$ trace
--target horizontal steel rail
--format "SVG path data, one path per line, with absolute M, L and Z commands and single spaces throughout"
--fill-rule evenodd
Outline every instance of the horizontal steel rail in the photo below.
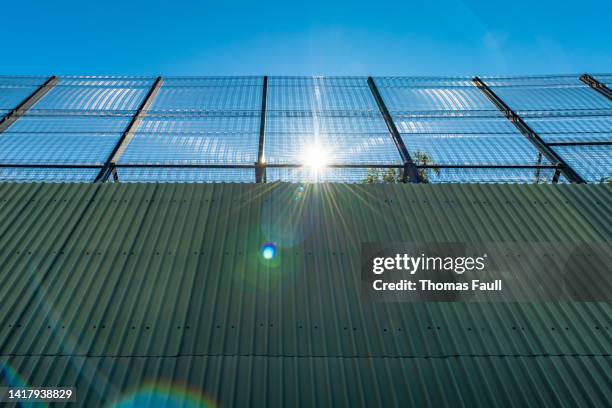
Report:
M 77 164 L 42 164 L 38 163 L 34 164 L 16 163 L 1 163 L 0 168 L 48 168 L 53 169 L 57 168 L 60 169 L 93 169 L 91 168 L 100 169 L 102 165 Z
M 137 164 L 115 164 L 114 167 L 119 168 L 219 168 L 252 169 L 257 167 L 256 165 L 222 164 L 173 164 L 169 163 L 165 164 L 151 164 L 139 163 Z M 430 165 L 417 165 L 416 168 L 457 168 L 490 169 L 495 168 L 499 169 L 544 168 L 556 168 L 559 166 L 551 165 L 463 165 L 434 164 Z M 340 168 L 357 169 L 380 168 L 394 168 L 401 169 L 405 166 L 397 164 L 365 163 L 367 164 L 331 164 L 324 166 L 327 168 Z M 281 164 L 266 164 L 266 167 L 275 168 L 303 168 L 308 169 L 309 167 L 302 164 L 286 163 Z
M 163 164 L 157 163 L 153 164 L 139 163 L 137 164 L 112 164 L 112 168 L 175 168 L 230 169 L 256 169 L 257 165 L 223 164 L 170 164 L 172 163 Z M 435 168 L 446 169 L 533 169 L 540 168 L 545 169 L 549 168 L 553 169 L 559 167 L 552 165 L 462 165 L 438 164 L 433 164 L 431 165 L 417 165 L 416 168 L 429 169 Z M 73 168 L 77 169 L 81 168 L 85 169 L 92 168 L 100 169 L 103 166 L 94 164 L 66 164 L 16 163 L 0 163 L 0 168 Z M 325 167 L 330 168 L 365 169 L 374 168 L 404 169 L 403 165 L 373 163 L 367 164 L 331 164 Z M 268 164 L 267 167 L 274 168 L 309 168 L 301 164 Z
M 111 165 L 115 168 L 203 168 L 216 169 L 220 168 L 237 169 L 255 169 L 257 166 L 254 164 L 247 164 L 243 165 L 239 164 L 199 164 L 195 163 L 191 164 L 187 163 L 157 163 L 153 164 L 141 163 L 124 163 L 120 164 L 114 163 Z
M 552 142 L 546 143 L 550 146 L 599 146 L 612 145 L 612 141 L 586 141 L 584 142 Z

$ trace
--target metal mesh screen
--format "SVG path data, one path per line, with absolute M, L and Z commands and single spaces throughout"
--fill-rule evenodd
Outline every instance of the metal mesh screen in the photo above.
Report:
M 35 111 L 48 110 L 56 111 L 61 110 L 73 111 L 77 110 L 96 111 L 121 111 L 134 112 L 139 106 L 153 82 L 153 79 L 138 79 L 97 77 L 70 77 L 66 78 L 60 78 L 58 83 L 31 109 Z
M 612 85 L 612 75 L 607 75 L 604 74 L 600 75 L 593 75 L 595 79 L 609 87 L 611 87 Z
M 254 169 L 198 168 L 181 168 L 177 167 L 157 168 L 152 167 L 138 168 L 132 168 L 118 167 L 116 171 L 119 181 L 124 182 L 154 182 L 195 183 L 251 183 L 255 182 L 255 174 Z
M 551 183 L 554 175 L 554 169 L 544 168 L 531 168 L 527 169 L 507 168 L 498 169 L 474 168 L 444 168 L 433 170 L 425 170 L 428 182 L 433 183 L 493 183 L 544 184 Z
M 466 182 L 471 183 L 546 183 L 558 180 L 554 164 L 541 153 L 549 148 L 588 182 L 608 182 L 612 165 L 609 160 L 612 143 L 612 103 L 588 76 L 566 75 L 512 77 L 483 77 L 485 84 L 514 111 L 544 144 L 537 146 L 490 101 L 491 95 L 476 86 L 472 77 L 377 77 L 371 81 L 365 77 L 265 77 L 257 76 L 213 77 L 166 77 L 158 81 L 153 77 L 101 76 L 73 76 L 56 78 L 29 76 L 0 76 L 0 181 L 48 181 L 89 182 L 94 180 L 128 182 L 245 182 L 264 181 L 373 183 L 403 181 L 402 143 L 426 183 Z M 591 75 L 603 85 L 610 84 L 612 74 Z
M 35 177 L 40 176 L 40 181 L 93 181 L 99 169 L 70 168 L 77 165 L 102 166 L 115 147 L 153 82 L 153 78 L 109 77 L 62 77 L 22 116 L 12 123 L 0 136 L 0 160 L 3 164 L 36 165 L 40 168 L 7 169 L 0 178 L 6 180 L 36 181 Z M 39 167 L 48 164 L 67 168 L 44 169 Z
M 583 178 L 589 182 L 600 183 L 608 183 L 612 182 L 612 145 L 576 145 L 574 146 L 555 146 L 554 148 Z
M 0 109 L 6 113 L 15 108 L 38 88 L 48 78 L 42 77 L 0 76 Z M 4 115 L 0 110 L 0 118 Z
M 328 168 L 321 170 L 316 170 L 301 167 L 299 168 L 269 168 L 266 170 L 267 182 L 279 181 L 295 183 L 305 182 L 306 183 L 322 183 L 326 182 L 347 183 L 370 183 L 383 182 L 386 175 L 391 174 L 390 182 L 399 182 L 401 169 L 371 168 Z
M 539 117 L 525 118 L 526 123 L 548 143 L 595 142 L 612 142 L 612 110 L 609 115 L 595 116 L 587 116 Z
M 507 105 L 519 115 L 557 154 L 587 182 L 605 182 L 612 172 L 610 157 L 612 141 L 612 102 L 601 93 L 592 88 L 576 76 L 566 76 L 536 77 L 492 78 L 484 79 Z M 605 85 L 610 75 L 595 76 Z
M 142 121 L 118 161 L 118 165 L 135 164 L 164 165 L 255 165 L 257 159 L 262 100 L 263 77 L 166 78 Z M 206 169 L 164 168 L 160 169 L 125 169 L 120 172 L 127 177 L 141 181 L 214 182 L 227 175 L 229 182 L 250 182 L 252 177 L 244 175 L 252 173 L 234 169 Z M 176 178 L 171 174 L 176 171 Z
M 117 142 L 129 122 L 130 117 L 125 115 L 119 116 L 76 114 L 58 114 L 54 112 L 40 112 L 32 111 L 12 124 L 0 137 L 0 161 L 4 163 L 39 164 L 92 164 L 99 165 L 103 164 Z
M 418 165 L 441 165 L 463 166 L 480 165 L 509 166 L 521 165 L 532 166 L 550 165 L 549 161 L 512 125 L 473 83 L 471 79 L 459 77 L 455 78 L 399 78 L 375 78 L 381 94 L 413 161 Z M 513 182 L 515 175 L 505 169 L 487 169 L 487 175 L 498 173 L 497 177 L 486 177 L 482 180 L 495 179 L 502 183 L 505 177 L 509 177 L 508 182 Z M 453 172 L 445 171 L 444 174 L 469 174 L 469 172 Z M 432 176 L 432 180 L 437 179 L 445 179 Z
M 519 115 L 528 114 L 532 111 L 571 110 L 587 110 L 608 109 L 612 108 L 610 101 L 581 82 L 577 76 L 555 76 L 551 77 L 528 77 L 506 78 L 482 78 L 503 101 Z
M 272 77 L 269 83 L 264 156 L 267 164 L 301 164 L 312 168 L 301 171 L 294 170 L 282 173 L 292 174 L 289 178 L 304 175 L 304 181 L 312 178 L 308 175 L 313 172 L 311 161 L 329 164 L 401 164 L 400 156 L 368 85 L 367 78 Z M 324 173 L 339 174 L 342 172 L 334 170 Z M 279 170 L 275 170 L 270 173 L 275 175 Z M 355 173 L 354 169 L 345 173 Z
M 100 169 L 90 168 L 34 168 L 30 167 L 22 168 L 14 168 L 0 167 L 0 181 L 5 182 L 89 182 L 93 182 Z

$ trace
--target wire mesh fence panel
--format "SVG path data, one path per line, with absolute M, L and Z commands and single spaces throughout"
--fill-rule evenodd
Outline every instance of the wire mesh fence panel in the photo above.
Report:
M 0 163 L 53 164 L 79 165 L 83 164 L 94 165 L 103 164 L 112 151 L 131 119 L 130 115 L 125 114 L 114 116 L 110 116 L 102 114 L 89 114 L 81 112 L 77 114 L 70 114 L 63 111 L 45 111 L 45 113 L 30 111 L 12 124 L 0 138 Z
M 150 88 L 153 84 L 156 77 L 146 76 L 68 76 L 59 77 L 58 86 L 107 87 L 142 88 Z
M 119 161 L 119 164 L 137 163 L 150 164 L 254 164 L 257 160 L 257 150 L 259 137 L 259 133 L 207 133 L 203 134 L 195 133 L 148 133 L 138 132 L 132 139 Z
M 367 77 L 355 76 L 341 76 L 335 77 L 313 76 L 269 76 L 268 86 L 273 87 L 290 87 L 294 86 L 301 87 L 305 86 L 308 87 L 317 86 L 340 87 L 350 88 L 351 87 L 363 87 L 367 86 Z
M 262 91 L 261 86 L 250 85 L 242 86 L 196 86 L 192 87 L 182 86 L 170 86 L 166 83 L 163 84 L 150 109 L 152 111 L 196 111 L 225 110 L 229 111 L 236 110 L 260 110 L 261 104 Z
M 74 76 L 58 78 L 56 83 L 52 83 L 45 94 L 24 115 L 19 117 L 0 137 L 0 166 L 4 164 L 73 166 L 84 165 L 103 165 L 111 154 L 150 89 L 154 79 L 147 77 L 100 77 Z M 30 175 L 41 175 L 41 180 L 61 181 L 64 176 L 66 181 L 93 181 L 100 169 L 61 168 L 63 169 L 30 169 L 22 170 L 26 181 Z M 11 170 L 18 180 L 20 176 L 19 170 Z
M 299 86 L 270 86 L 268 92 L 267 109 L 271 111 L 278 110 L 296 110 L 315 111 L 319 112 L 324 111 L 367 111 L 376 112 L 378 109 L 365 80 L 362 86 L 331 86 L 325 85 Z
M 563 110 L 585 110 L 612 109 L 612 103 L 603 96 L 591 89 L 579 80 L 578 76 L 561 76 L 548 78 L 543 77 L 511 78 L 483 78 L 484 82 L 513 110 L 519 115 L 528 114 L 532 111 Z
M 64 164 L 68 165 L 75 164 L 79 165 L 88 164 L 96 165 L 103 164 L 119 139 L 120 134 L 97 134 L 57 133 L 47 134 L 41 133 L 6 133 L 0 137 L 0 163 L 47 164 Z
M 327 168 L 319 169 L 307 167 L 291 168 L 278 168 L 270 167 L 266 169 L 267 182 L 272 182 L 279 181 L 283 182 L 300 183 L 363 183 L 367 184 L 380 183 L 401 183 L 402 168 L 373 168 Z
M 28 86 L 37 87 L 43 84 L 50 76 L 14 76 L 0 75 L 0 86 Z
M 525 122 L 547 143 L 578 142 L 612 142 L 612 115 L 610 116 L 580 116 L 558 117 L 525 118 Z
M 302 164 L 307 164 L 314 161 L 320 164 L 355 164 L 366 163 L 401 164 L 399 153 L 380 114 L 365 112 L 349 114 L 343 117 L 341 112 L 332 114 L 326 113 L 309 112 L 305 114 L 275 113 L 269 112 L 266 123 L 266 136 L 265 157 L 267 163 Z
M 142 121 L 136 132 L 149 133 L 183 133 L 187 134 L 216 133 L 255 133 L 259 132 L 260 122 L 260 113 L 245 115 L 233 115 L 225 113 L 222 115 L 209 115 L 203 116 L 199 115 L 163 114 L 148 114 Z
M 389 112 L 394 115 L 419 112 L 442 112 L 465 111 L 476 111 L 485 112 L 493 116 L 499 116 L 500 114 L 481 91 L 467 78 L 430 78 L 408 77 L 376 77 L 374 80 Z
M 124 111 L 135 112 L 138 108 L 148 91 L 148 87 L 116 87 L 94 86 L 56 86 L 31 108 L 34 110 L 89 110 L 112 111 Z
M 243 164 L 254 165 L 257 159 L 263 88 L 263 77 L 172 77 L 164 79 L 163 83 L 135 132 L 130 136 L 124 150 L 118 160 L 118 164 L 205 164 L 224 165 Z M 222 172 L 201 172 L 175 168 L 166 168 L 159 172 L 155 169 L 151 170 L 155 175 L 168 180 L 172 179 L 171 171 L 176 171 L 178 180 L 206 178 L 208 174 L 227 174 Z M 133 169 L 123 169 L 130 172 L 130 177 L 147 177 L 146 172 Z
M 418 165 L 481 166 L 545 166 L 551 163 L 539 153 L 537 148 L 521 134 L 513 124 L 507 120 L 470 78 L 383 77 L 374 79 L 412 160 Z M 501 169 L 496 172 L 489 169 L 472 177 L 472 170 L 464 172 L 446 169 L 421 171 L 422 178 L 428 182 L 453 182 L 454 175 L 465 175 L 484 182 L 515 182 L 518 173 Z
M 565 86 L 575 86 L 581 84 L 579 80 L 579 75 L 571 74 L 563 74 L 561 75 L 536 75 L 514 76 L 481 76 L 480 78 L 486 82 L 490 86 L 530 86 L 534 87 Z
M 379 88 L 390 87 L 425 87 L 423 88 L 431 87 L 435 88 L 442 87 L 472 87 L 473 85 L 472 77 L 464 76 L 432 77 L 417 77 L 394 76 L 388 77 L 374 77 L 376 83 Z
M 11 110 L 16 108 L 20 104 L 29 96 L 39 88 L 36 86 L 31 86 L 4 84 L 0 84 L 0 108 L 8 113 Z
M 0 120 L 12 110 L 16 108 L 39 88 L 49 77 L 35 76 L 0 76 Z
M 135 163 L 190 164 L 254 164 L 257 160 L 259 135 L 260 117 L 255 115 L 243 116 L 231 116 L 226 116 L 163 116 L 148 117 L 143 120 L 118 161 L 123 164 Z
M 599 183 L 612 183 L 612 145 L 582 145 L 580 146 L 554 146 L 553 149 L 573 168 L 588 182 Z
M 64 168 L 27 168 L 21 173 L 8 165 L 103 166 L 123 139 L 115 159 L 122 181 L 189 182 L 253 182 L 262 139 L 263 161 L 268 167 L 261 175 L 268 181 L 280 180 L 300 182 L 398 182 L 403 162 L 399 151 L 402 141 L 415 164 L 431 168 L 418 170 L 426 182 L 481 182 L 552 182 L 551 164 L 473 83 L 472 77 L 377 77 L 372 84 L 367 77 L 263 77 L 259 76 L 211 77 L 164 77 L 159 90 L 152 92 L 156 77 L 102 76 L 59 77 L 45 95 L 0 135 L 0 167 L 25 180 L 40 173 L 42 181 L 56 181 L 65 175 L 66 181 L 83 180 L 100 169 Z M 612 102 L 579 80 L 578 75 L 555 75 L 551 76 L 485 77 L 485 81 L 538 135 L 591 182 L 599 182 L 609 176 L 609 144 L 612 140 Z M 49 77 L 0 77 L 0 119 L 39 88 Z M 127 128 L 149 94 L 152 101 L 129 133 Z M 267 86 L 264 140 L 260 137 L 264 82 Z M 394 123 L 388 125 L 375 96 L 377 90 Z M 608 84 L 612 74 L 594 74 L 595 79 Z M 397 144 L 389 130 L 397 128 L 401 139 Z M 203 168 L 236 165 L 250 168 Z
M 380 89 L 381 95 L 384 99 L 388 109 L 393 114 L 405 112 L 426 111 L 443 111 L 466 110 L 489 111 L 494 115 L 494 108 L 482 93 L 475 86 L 465 87 L 433 88 L 384 87 Z
M 59 113 L 51 113 L 44 115 L 36 115 L 31 113 L 20 118 L 11 125 L 4 133 L 38 133 L 43 134 L 66 133 L 77 133 L 81 134 L 94 133 L 115 133 L 120 134 L 125 130 L 131 119 L 131 115 L 115 116 L 91 115 L 84 114 L 74 115 L 66 115 Z
M 368 134 L 363 133 L 357 134 L 345 134 L 323 133 L 318 134 L 306 133 L 271 133 L 266 136 L 267 147 L 265 157 L 267 164 L 301 164 L 306 166 L 319 167 L 331 164 L 361 164 L 365 163 L 394 164 L 401 165 L 400 156 L 388 133 Z
M 546 143 L 581 143 L 612 142 L 612 102 L 604 96 L 581 81 L 577 75 L 571 76 L 497 78 L 484 79 L 496 94 L 530 126 L 533 131 Z M 611 167 L 610 156 L 612 147 L 604 145 L 556 146 L 550 146 L 564 162 L 588 182 L 600 182 L 610 176 Z
M 411 134 L 402 136 L 413 160 L 418 165 L 499 165 L 530 165 L 537 166 L 550 164 L 550 162 L 539 153 L 528 140 L 521 135 L 475 134 Z
M 358 112 L 351 114 L 348 112 L 343 115 L 342 111 L 336 115 L 332 114 L 309 112 L 286 112 L 288 113 L 269 112 L 267 116 L 266 125 L 266 131 L 270 133 L 332 133 L 341 134 L 378 133 L 388 133 L 388 129 L 383 119 L 378 113 Z
M 401 134 L 491 134 L 521 135 L 516 128 L 507 119 L 500 117 L 491 117 L 487 116 L 479 117 L 429 117 L 425 118 L 408 116 L 408 117 L 395 115 L 394 121 L 398 130 Z
M 594 78 L 599 82 L 605 85 L 609 88 L 612 87 L 612 75 L 593 75 Z
M 422 169 L 425 179 L 430 183 L 495 183 L 544 184 L 551 183 L 555 173 L 555 169 L 545 168 L 495 168 L 491 169 L 487 168 L 439 168 L 437 169 Z
M 170 77 L 164 77 L 164 84 L 168 87 L 211 87 L 215 86 L 220 87 L 228 87 L 230 86 L 235 87 L 248 86 L 261 87 L 263 84 L 263 76 L 220 76 L 198 77 L 197 76 L 175 77 Z
M 90 168 L 81 169 L 75 168 L 14 168 L 0 167 L 0 182 L 54 182 L 58 183 L 63 182 L 93 182 L 100 169 Z
M 266 164 L 301 164 L 303 169 L 286 169 L 270 168 L 266 170 L 267 180 L 282 179 L 311 182 L 316 179 L 322 181 L 340 181 L 347 179 L 361 180 L 365 170 L 321 169 L 330 164 L 375 164 L 402 165 L 400 155 L 368 84 L 366 77 L 341 77 L 335 78 L 313 77 L 270 77 L 269 82 L 264 155 Z M 322 177 L 313 177 L 320 172 Z
M 255 169 L 213 168 L 156 168 L 152 167 L 138 168 L 119 167 L 116 168 L 116 172 L 119 182 L 184 183 L 251 183 L 255 182 Z

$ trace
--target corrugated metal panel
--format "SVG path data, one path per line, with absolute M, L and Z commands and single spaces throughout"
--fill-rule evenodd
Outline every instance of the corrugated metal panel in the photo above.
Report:
M 90 185 L 69 185 L 0 183 L 0 194 L 2 198 L 0 212 L 2 233 L 0 237 L 0 295 L 3 304 L 0 331 L 0 338 L 4 341 L 20 323 L 15 321 L 14 307 L 25 307 L 39 281 L 36 271 L 48 269 L 52 260 L 61 250 L 63 244 L 76 226 L 98 186 Z
M 73 382 L 77 376 L 89 405 L 142 386 L 145 381 L 170 382 L 197 388 L 224 404 L 294 405 L 298 399 L 306 405 L 474 405 L 489 406 L 501 397 L 517 405 L 554 405 L 599 404 L 609 400 L 612 306 L 608 303 L 367 303 L 360 301 L 360 243 L 380 241 L 610 242 L 611 185 L 570 186 L 430 185 L 307 185 L 304 191 L 291 184 L 247 185 L 187 185 L 167 184 L 24 186 L 0 185 L 2 240 L 0 355 L 26 383 Z M 259 247 L 270 240 L 279 244 L 278 267 L 259 263 Z
M 368 358 L 358 359 L 315 357 L 310 358 L 247 356 L 187 356 L 175 358 L 145 357 L 122 358 L 102 357 L 14 357 L 10 367 L 4 367 L 5 373 L 30 373 L 33 383 L 76 385 L 79 402 L 88 407 L 101 405 L 127 407 L 229 407 L 233 406 L 296 407 L 346 406 L 351 407 L 454 407 L 461 406 L 552 407 L 609 406 L 612 361 L 609 357 L 591 356 L 452 357 L 436 359 L 412 358 Z M 14 382 L 19 383 L 22 379 L 15 375 Z M 80 390 L 90 391 L 80 396 Z

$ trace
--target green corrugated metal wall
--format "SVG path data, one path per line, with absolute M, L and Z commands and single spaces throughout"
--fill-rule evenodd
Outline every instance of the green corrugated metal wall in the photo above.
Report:
M 488 405 L 505 400 L 517 406 L 606 405 L 612 396 L 612 311 L 610 303 L 369 303 L 360 301 L 360 242 L 415 241 L 446 242 L 612 242 L 612 187 L 604 185 L 316 185 L 270 184 L 266 185 L 104 184 L 94 185 L 0 184 L 0 297 L 0 336 L 5 382 L 21 381 L 36 385 L 77 385 L 80 402 L 86 405 L 111 404 L 133 395 L 170 395 L 188 404 L 195 392 L 220 405 L 326 405 Z M 258 248 L 268 240 L 281 244 L 276 266 L 262 264 Z

